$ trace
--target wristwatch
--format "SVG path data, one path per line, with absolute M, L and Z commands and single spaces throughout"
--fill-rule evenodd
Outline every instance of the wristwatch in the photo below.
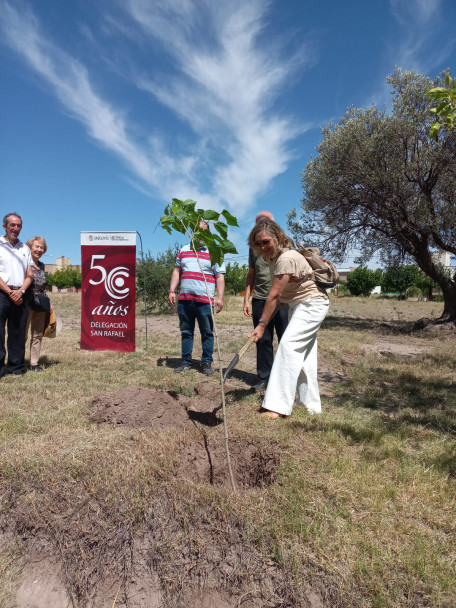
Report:
M 21 293 L 24 294 L 25 294 L 25 290 L 24 289 L 20 289 Z
M 263 324 L 268 325 L 268 321 L 263 320 L 265 319 L 260 318 L 259 323 L 259 324 Z

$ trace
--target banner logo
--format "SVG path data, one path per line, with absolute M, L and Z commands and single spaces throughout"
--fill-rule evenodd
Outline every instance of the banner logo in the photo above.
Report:
M 104 282 L 104 286 L 109 296 L 115 299 L 123 299 L 129 295 L 129 288 L 122 289 L 126 283 L 125 279 L 129 277 L 129 273 L 128 268 L 120 266 L 111 269 L 108 274 L 103 266 L 94 264 L 94 261 L 105 259 L 106 255 L 92 255 L 90 270 L 95 269 L 100 270 L 101 277 L 98 282 L 92 279 L 88 280 L 91 285 L 98 285 Z

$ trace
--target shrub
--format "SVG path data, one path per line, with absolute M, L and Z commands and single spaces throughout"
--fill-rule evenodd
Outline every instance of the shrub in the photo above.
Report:
M 165 252 L 159 253 L 154 256 L 148 251 L 144 258 L 144 262 L 141 258 L 137 260 L 136 273 L 137 288 L 136 293 L 136 299 L 140 301 L 144 299 L 144 289 L 146 293 L 147 310 L 150 311 L 173 313 L 173 309 L 169 306 L 168 299 L 170 281 L 172 272 L 174 268 L 177 255 L 180 249 L 179 245 L 175 243 L 174 247 L 169 247 Z
M 352 295 L 368 297 L 376 286 L 381 284 L 382 273 L 381 269 L 371 270 L 366 267 L 359 267 L 347 275 L 347 285 L 348 289 Z
M 422 296 L 422 291 L 419 287 L 415 286 L 413 286 L 408 288 L 406 293 L 408 298 L 418 298 Z
M 399 292 L 401 297 L 407 290 L 407 289 L 415 285 L 421 270 L 416 265 L 405 265 L 403 266 L 393 266 L 389 267 L 384 271 L 381 282 L 382 292 Z
M 241 266 L 236 262 L 233 264 L 227 262 L 226 267 L 225 281 L 226 291 L 230 290 L 236 295 L 245 289 L 246 282 L 246 278 L 248 273 L 248 266 L 246 265 Z

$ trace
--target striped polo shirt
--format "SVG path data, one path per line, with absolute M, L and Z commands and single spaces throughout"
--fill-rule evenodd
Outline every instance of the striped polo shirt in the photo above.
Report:
M 210 303 L 206 293 L 205 282 L 199 266 L 197 258 L 190 245 L 186 245 L 178 253 L 175 266 L 181 269 L 181 286 L 178 301 L 194 301 L 204 303 Z M 217 274 L 225 274 L 226 271 L 223 263 L 220 267 L 218 264 L 212 265 L 209 253 L 207 247 L 203 246 L 198 249 L 198 258 L 204 273 L 209 291 L 211 302 L 213 303 L 215 288 L 215 278 Z

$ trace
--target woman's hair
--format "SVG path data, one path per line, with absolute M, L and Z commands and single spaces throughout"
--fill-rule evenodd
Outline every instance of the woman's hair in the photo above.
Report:
M 267 232 L 274 240 L 276 250 L 275 253 L 275 257 L 277 257 L 286 249 L 294 249 L 294 245 L 292 241 L 278 224 L 272 220 L 264 219 L 256 223 L 249 236 L 248 240 L 248 244 L 255 252 L 260 252 L 260 249 L 255 246 L 255 242 L 257 241 L 258 237 L 261 232 Z
M 35 241 L 40 241 L 42 244 L 44 249 L 44 253 L 46 253 L 47 249 L 47 244 L 45 238 L 42 236 L 37 236 L 30 238 L 26 243 L 26 244 L 30 249 Z

